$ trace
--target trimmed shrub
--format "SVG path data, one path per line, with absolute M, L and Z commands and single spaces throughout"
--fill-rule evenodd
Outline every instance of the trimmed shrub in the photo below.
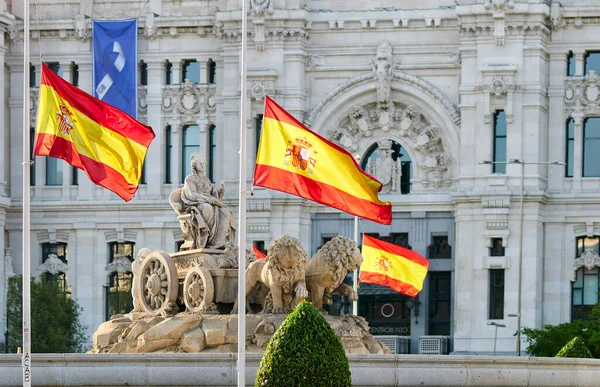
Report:
M 555 357 L 574 358 L 594 358 L 589 350 L 585 345 L 584 341 L 578 337 L 575 337 L 570 341 L 557 353 Z
M 351 377 L 348 360 L 340 340 L 335 334 L 329 323 L 325 319 L 309 301 L 303 301 L 287 317 L 275 333 L 268 344 L 258 370 L 255 383 L 255 387 L 351 387 Z

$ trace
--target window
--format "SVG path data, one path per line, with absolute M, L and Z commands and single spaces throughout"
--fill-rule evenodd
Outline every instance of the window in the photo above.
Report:
M 182 181 L 185 181 L 185 177 L 191 173 L 191 168 L 190 161 L 192 154 L 200 151 L 200 133 L 199 129 L 197 125 L 190 125 L 183 128 L 182 161 Z
M 211 84 L 215 84 L 216 82 L 216 63 L 210 59 L 209 58 L 207 65 L 207 75 L 208 83 Z
M 505 249 L 502 242 L 502 238 L 492 238 L 491 241 L 491 246 L 489 249 L 489 255 L 492 256 L 505 256 Z
M 600 177 L 600 154 L 599 150 L 600 144 L 600 117 L 592 117 L 590 118 L 586 118 L 584 122 L 584 132 L 583 155 L 583 177 Z
M 188 79 L 195 84 L 200 84 L 200 64 L 195 60 L 185 60 L 183 63 L 183 75 L 182 80 L 184 81 Z
M 168 61 L 166 62 L 165 71 L 165 82 L 168 86 L 169 85 L 173 84 L 173 64 Z
M 140 85 L 146 86 L 148 83 L 148 64 L 143 61 L 141 61 L 140 66 Z
M 32 87 L 37 87 L 36 82 L 36 71 L 35 66 L 34 66 L 30 64 L 29 72 L 30 70 L 29 77 L 29 86 Z
M 211 182 L 215 182 L 216 166 L 216 126 L 212 124 L 209 128 L 209 157 L 208 172 L 208 176 Z
M 65 243 L 44 243 L 42 246 L 42 263 L 46 263 L 50 258 L 51 255 L 55 255 L 61 261 L 68 265 L 67 244 Z M 67 273 L 61 272 L 54 274 L 45 271 L 42 276 L 42 280 L 47 281 L 53 281 L 57 282 L 60 292 L 68 297 L 71 293 L 71 289 L 68 283 L 68 277 Z
M 75 186 L 79 185 L 78 184 L 78 168 L 74 167 L 72 167 L 71 184 Z
M 399 189 L 401 194 L 406 194 L 410 193 L 411 187 L 411 164 L 412 162 L 408 153 L 404 150 L 400 144 L 394 141 L 391 141 L 391 159 L 392 161 L 391 168 L 396 168 L 398 159 L 400 160 L 400 164 L 399 168 L 401 169 L 400 185 Z M 361 163 L 362 169 L 375 176 L 377 175 L 378 159 L 380 155 L 379 145 L 376 143 L 370 147 Z M 389 170 L 390 166 L 384 163 L 384 168 Z M 397 171 L 391 173 L 399 173 Z
M 586 75 L 590 73 L 590 71 L 595 71 L 597 74 L 600 73 L 600 52 L 586 52 L 584 59 L 585 59 L 584 66 L 584 74 Z
M 61 77 L 63 76 L 62 68 L 58 62 L 48 62 L 47 65 L 51 71 L 55 72 L 55 73 Z
M 133 276 L 132 272 L 123 273 L 113 272 L 109 277 L 109 284 L 106 288 L 106 313 L 105 317 L 108 321 L 113 314 L 122 314 L 130 312 L 133 308 L 133 301 L 131 291 Z M 124 257 L 133 262 L 134 259 L 135 243 L 131 242 L 117 243 L 119 242 L 113 242 L 109 244 L 109 264 L 116 259 Z
M 575 58 L 574 54 L 570 51 L 567 56 L 567 76 L 574 76 L 575 74 L 576 61 Z
M 73 85 L 78 87 L 79 85 L 79 66 L 76 64 L 72 62 L 71 66 L 72 74 L 72 83 Z
M 494 132 L 493 155 L 493 162 L 506 162 L 506 141 L 507 134 L 506 121 L 506 117 L 505 112 L 501 110 L 496 112 L 494 116 Z M 493 164 L 493 173 L 506 173 L 506 164 Z
M 442 259 L 446 258 L 447 259 L 451 258 L 451 247 L 448 243 L 448 236 L 432 236 L 432 243 L 428 247 L 428 258 L 433 259 Z
M 595 267 L 589 270 L 583 266 L 576 271 L 576 279 L 572 286 L 572 321 L 577 320 L 587 320 L 592 309 L 598 301 L 598 293 L 600 290 L 600 267 Z M 600 237 L 596 236 L 591 237 L 583 236 L 576 239 L 576 258 L 580 258 L 585 254 L 597 255 L 599 252 Z
M 451 285 L 451 272 L 447 271 L 441 271 L 437 272 L 429 272 L 429 314 L 428 335 L 450 335 Z
M 51 157 L 46 157 L 46 186 L 61 186 L 63 178 L 63 164 L 62 160 L 57 158 Z
M 505 282 L 504 277 L 504 269 L 490 269 L 489 282 L 489 319 L 504 319 L 504 286 Z
M 255 139 L 256 145 L 257 154 L 255 155 L 257 156 L 260 143 L 260 139 L 262 131 L 263 119 L 263 115 L 259 114 L 256 119 L 256 129 L 255 133 L 256 135 Z
M 569 118 L 566 123 L 566 156 L 565 177 L 573 177 L 574 153 L 574 122 L 573 118 Z
M 34 153 L 35 139 L 35 128 L 30 128 L 30 160 L 35 161 Z M 31 163 L 33 164 L 30 164 L 30 184 L 31 186 L 35 186 L 36 178 L 35 167 L 35 163 Z
M 167 126 L 165 130 L 166 147 L 165 152 L 165 184 L 171 184 L 171 165 L 172 145 L 171 130 L 171 126 Z
M 252 243 L 254 247 L 255 247 L 261 252 L 266 255 L 267 254 L 267 250 L 265 248 L 265 242 L 263 241 L 253 241 Z

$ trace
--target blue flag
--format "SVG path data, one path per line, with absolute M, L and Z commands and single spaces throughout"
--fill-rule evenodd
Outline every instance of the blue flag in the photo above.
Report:
M 137 116 L 137 19 L 132 19 L 115 21 L 93 21 L 92 31 L 93 51 L 93 96 L 123 111 L 136 119 Z

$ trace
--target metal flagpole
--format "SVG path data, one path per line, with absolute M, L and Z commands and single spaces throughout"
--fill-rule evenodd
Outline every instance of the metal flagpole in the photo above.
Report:
M 247 66 L 246 62 L 247 30 L 246 22 L 247 16 L 245 0 L 241 0 L 242 15 L 240 66 L 241 77 L 240 94 L 240 147 L 239 154 L 240 158 L 239 187 L 238 245 L 239 249 L 238 292 L 238 356 L 237 367 L 238 387 L 245 387 L 245 356 L 246 334 L 246 323 L 245 319 L 246 309 L 245 275 L 246 263 L 246 193 L 247 186 L 246 181 L 246 135 L 247 131 L 246 124 L 245 104 L 247 84 Z
M 23 386 L 31 386 L 31 328 L 30 323 L 31 319 L 30 302 L 30 192 L 30 170 L 31 166 L 30 145 L 30 130 L 29 107 L 30 103 L 29 94 L 29 76 L 30 72 L 29 53 L 29 0 L 24 0 L 24 37 L 23 52 L 24 56 L 23 67 L 23 161 L 22 165 L 23 171 L 22 176 L 23 180 L 22 184 L 23 190 L 23 211 L 22 215 L 23 219 L 22 274 L 22 318 L 23 322 L 22 333 L 23 347 L 22 358 Z
M 358 236 L 359 238 L 358 225 L 358 219 L 359 219 L 356 215 L 354 218 L 354 240 L 357 246 L 359 245 Z M 353 278 L 353 287 L 354 291 L 358 293 L 358 268 L 354 271 Z M 354 315 L 358 315 L 358 301 L 353 301 L 353 313 Z

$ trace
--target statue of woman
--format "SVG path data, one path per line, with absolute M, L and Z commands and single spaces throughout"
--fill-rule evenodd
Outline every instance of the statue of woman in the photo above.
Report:
M 234 246 L 235 240 L 235 227 L 233 214 L 222 201 L 226 186 L 222 182 L 218 191 L 213 185 L 209 178 L 204 175 L 205 159 L 201 154 L 192 154 L 191 159 L 191 174 L 186 177 L 181 193 L 181 199 L 184 205 L 183 212 L 191 214 L 193 218 L 194 248 L 212 248 L 223 249 Z

